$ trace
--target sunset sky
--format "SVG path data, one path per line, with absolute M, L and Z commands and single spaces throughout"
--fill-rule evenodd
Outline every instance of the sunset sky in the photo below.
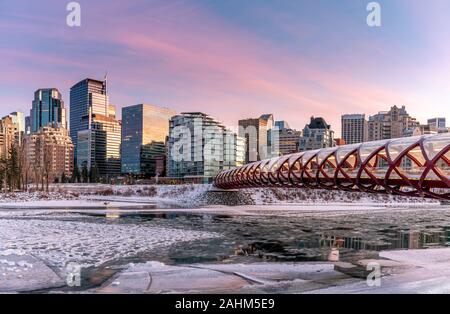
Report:
M 366 23 L 368 1 L 358 0 L 194 0 L 190 1 L 108 0 L 79 0 L 82 10 L 82 27 L 71 28 L 66 25 L 67 0 L 0 0 L 0 115 L 19 110 L 28 113 L 35 89 L 56 86 L 62 93 L 67 106 L 69 102 L 69 89 L 73 84 L 86 77 L 101 79 L 108 70 L 110 101 L 120 107 L 141 103 L 150 103 L 180 111 L 203 111 L 231 126 L 236 126 L 238 119 L 273 113 L 277 120 L 287 120 L 291 126 L 301 130 L 311 115 L 322 116 L 339 132 L 341 113 L 362 113 L 373 114 L 395 105 L 406 105 L 409 113 L 425 123 L 427 118 L 442 116 L 450 119 L 450 0 L 400 0 L 378 1 L 382 8 L 382 27 L 370 28 Z

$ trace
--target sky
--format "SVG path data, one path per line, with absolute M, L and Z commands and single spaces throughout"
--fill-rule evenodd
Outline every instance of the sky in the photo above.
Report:
M 108 75 L 110 101 L 119 108 L 140 103 L 148 103 L 173 109 L 178 112 L 202 111 L 234 128 L 238 120 L 272 112 L 277 120 L 286 120 L 293 128 L 302 129 L 312 116 L 323 116 L 339 135 L 341 114 L 364 113 L 371 115 L 395 105 L 405 105 L 409 113 L 424 123 L 429 117 L 450 117 L 450 0 L 381 0 L 381 27 L 369 27 L 366 22 L 368 0 L 191 0 L 79 0 L 81 7 L 81 27 L 69 27 L 66 23 L 66 0 L 0 0 L 0 116 L 15 111 L 29 112 L 34 93 L 39 88 L 55 87 L 60 90 L 68 108 L 70 86 L 87 77 L 102 79 L 107 71 Z

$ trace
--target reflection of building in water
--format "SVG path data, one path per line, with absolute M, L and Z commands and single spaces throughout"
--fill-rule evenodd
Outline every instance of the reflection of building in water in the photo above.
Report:
M 325 235 L 321 235 L 320 242 L 319 240 L 320 246 L 320 247 L 333 248 L 344 248 L 358 250 L 363 250 L 367 249 L 368 243 L 364 241 L 363 240 L 362 238 L 358 237 L 344 237 Z
M 400 232 L 398 235 L 397 241 L 393 243 L 394 248 L 407 249 L 413 249 L 426 248 L 435 246 L 444 245 L 449 242 L 450 238 L 450 229 L 443 230 L 445 231 L 431 232 L 405 231 Z
M 450 242 L 450 228 L 442 231 L 429 232 L 407 231 L 400 231 L 390 242 L 378 243 L 364 240 L 360 237 L 344 237 L 329 235 L 321 235 L 319 241 L 319 247 L 324 248 L 341 248 L 357 250 L 364 250 L 379 251 L 389 249 L 418 249 L 445 245 Z
M 393 248 L 406 249 L 417 249 L 421 247 L 420 242 L 420 232 L 402 231 L 398 233 L 397 240 L 393 242 Z
M 331 250 L 331 251 L 328 256 L 328 261 L 333 262 L 338 262 L 340 259 L 340 253 L 338 249 L 334 248 L 332 249 Z

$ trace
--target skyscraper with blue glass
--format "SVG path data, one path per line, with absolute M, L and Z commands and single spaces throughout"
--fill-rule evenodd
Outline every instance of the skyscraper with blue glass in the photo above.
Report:
M 39 89 L 35 92 L 34 99 L 32 103 L 32 108 L 30 112 L 31 124 L 31 132 L 35 133 L 41 128 L 51 125 L 51 126 L 67 128 L 66 115 L 66 109 L 65 109 L 61 94 L 56 88 L 47 88 L 45 89 Z
M 77 156 L 78 138 L 78 132 L 88 130 L 91 128 L 92 116 L 96 114 L 107 116 L 109 115 L 109 109 L 108 98 L 106 92 L 106 80 L 103 81 L 87 78 L 72 86 L 70 92 L 70 135 L 74 144 L 74 148 L 75 156 Z
M 76 164 L 78 168 L 86 166 L 92 173 L 96 173 L 101 177 L 109 177 L 116 176 L 120 174 L 121 123 L 116 118 L 114 106 L 109 104 L 109 98 L 107 95 L 107 78 L 105 75 L 105 80 L 101 81 L 87 78 L 79 82 L 72 87 L 70 91 L 70 135 L 74 144 L 74 152 Z

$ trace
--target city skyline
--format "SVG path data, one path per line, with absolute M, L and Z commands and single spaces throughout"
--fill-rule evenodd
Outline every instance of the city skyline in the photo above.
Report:
M 234 125 L 242 117 L 251 117 L 259 113 L 274 112 L 279 120 L 289 120 L 293 128 L 301 129 L 311 115 L 324 116 L 339 134 L 341 113 L 374 113 L 392 105 L 405 106 L 423 123 L 430 117 L 439 116 L 450 118 L 450 85 L 450 63 L 447 57 L 450 47 L 444 39 L 450 34 L 450 25 L 442 12 L 448 12 L 450 3 L 443 1 L 428 3 L 405 1 L 379 1 L 382 8 L 382 27 L 372 29 L 366 25 L 367 1 L 304 1 L 298 2 L 284 1 L 257 3 L 250 1 L 181 1 L 169 4 L 159 1 L 136 1 L 132 3 L 119 3 L 79 1 L 82 8 L 82 27 L 72 29 L 65 24 L 65 3 L 53 0 L 39 2 L 17 1 L 0 4 L 0 64 L 4 70 L 0 80 L 0 101 L 4 114 L 18 110 L 26 112 L 32 99 L 32 92 L 39 88 L 56 87 L 62 92 L 64 101 L 69 104 L 69 90 L 73 83 L 87 77 L 100 78 L 108 71 L 110 78 L 111 102 L 120 108 L 144 102 L 149 102 L 178 111 L 203 111 L 220 118 L 225 125 Z
M 339 117 L 351 115 L 367 115 L 367 117 L 372 117 L 380 114 L 389 112 L 389 107 L 385 107 L 372 114 L 366 112 L 358 113 L 347 113 L 341 112 Z M 6 111 L 2 112 L 0 110 L 0 116 L 7 116 L 10 114 L 17 112 L 21 113 L 28 118 L 30 118 L 30 110 L 18 110 L 11 112 Z M 424 121 L 418 119 L 418 123 L 425 125 L 433 120 L 440 119 L 446 120 L 446 116 L 441 115 L 431 118 L 430 114 Z M 341 134 L 342 122 L 340 118 L 337 124 L 330 124 L 331 127 L 336 134 Z M 280 111 L 269 110 L 270 114 L 274 116 L 274 121 L 280 123 L 280 122 L 287 123 L 288 121 L 276 118 Z M 71 130 L 70 125 L 70 105 L 65 116 L 64 116 L 68 130 Z M 305 119 L 303 126 L 308 126 L 308 119 L 315 116 L 331 121 L 332 119 L 328 119 L 327 115 L 323 116 L 315 115 L 314 114 Z M 75 84 L 71 89 L 76 85 L 82 82 L 87 81 L 106 82 L 106 81 L 89 77 L 88 77 Z M 227 127 L 237 131 L 238 128 L 239 121 L 226 125 Z M 206 111 L 201 111 L 188 110 L 189 108 L 184 109 L 186 110 L 181 110 L 178 114 L 194 112 L 200 112 L 210 114 Z M 134 104 L 132 105 L 126 105 L 118 106 L 119 113 L 121 113 L 120 109 L 122 109 L 135 106 L 140 104 Z M 40 88 L 35 93 L 41 90 L 54 90 L 58 91 L 58 88 L 52 87 L 50 88 Z M 157 105 L 152 103 L 151 105 L 164 109 L 171 110 L 173 109 L 169 107 Z M 110 107 L 115 109 L 116 105 L 108 101 Z M 115 116 L 120 120 L 122 119 L 121 114 L 120 115 L 115 112 Z M 291 130 L 298 130 L 303 129 L 303 127 L 295 127 Z M 252 119 L 251 117 L 241 117 L 237 119 Z M 254 116 L 258 115 L 262 112 L 260 111 L 252 114 Z M 34 100 L 32 100 L 30 108 L 32 109 Z M 64 99 L 66 98 L 62 95 L 60 95 Z M 70 95 L 68 99 L 70 103 Z M 219 119 L 220 122 L 224 121 Z M 402 107 L 407 107 L 403 105 Z

